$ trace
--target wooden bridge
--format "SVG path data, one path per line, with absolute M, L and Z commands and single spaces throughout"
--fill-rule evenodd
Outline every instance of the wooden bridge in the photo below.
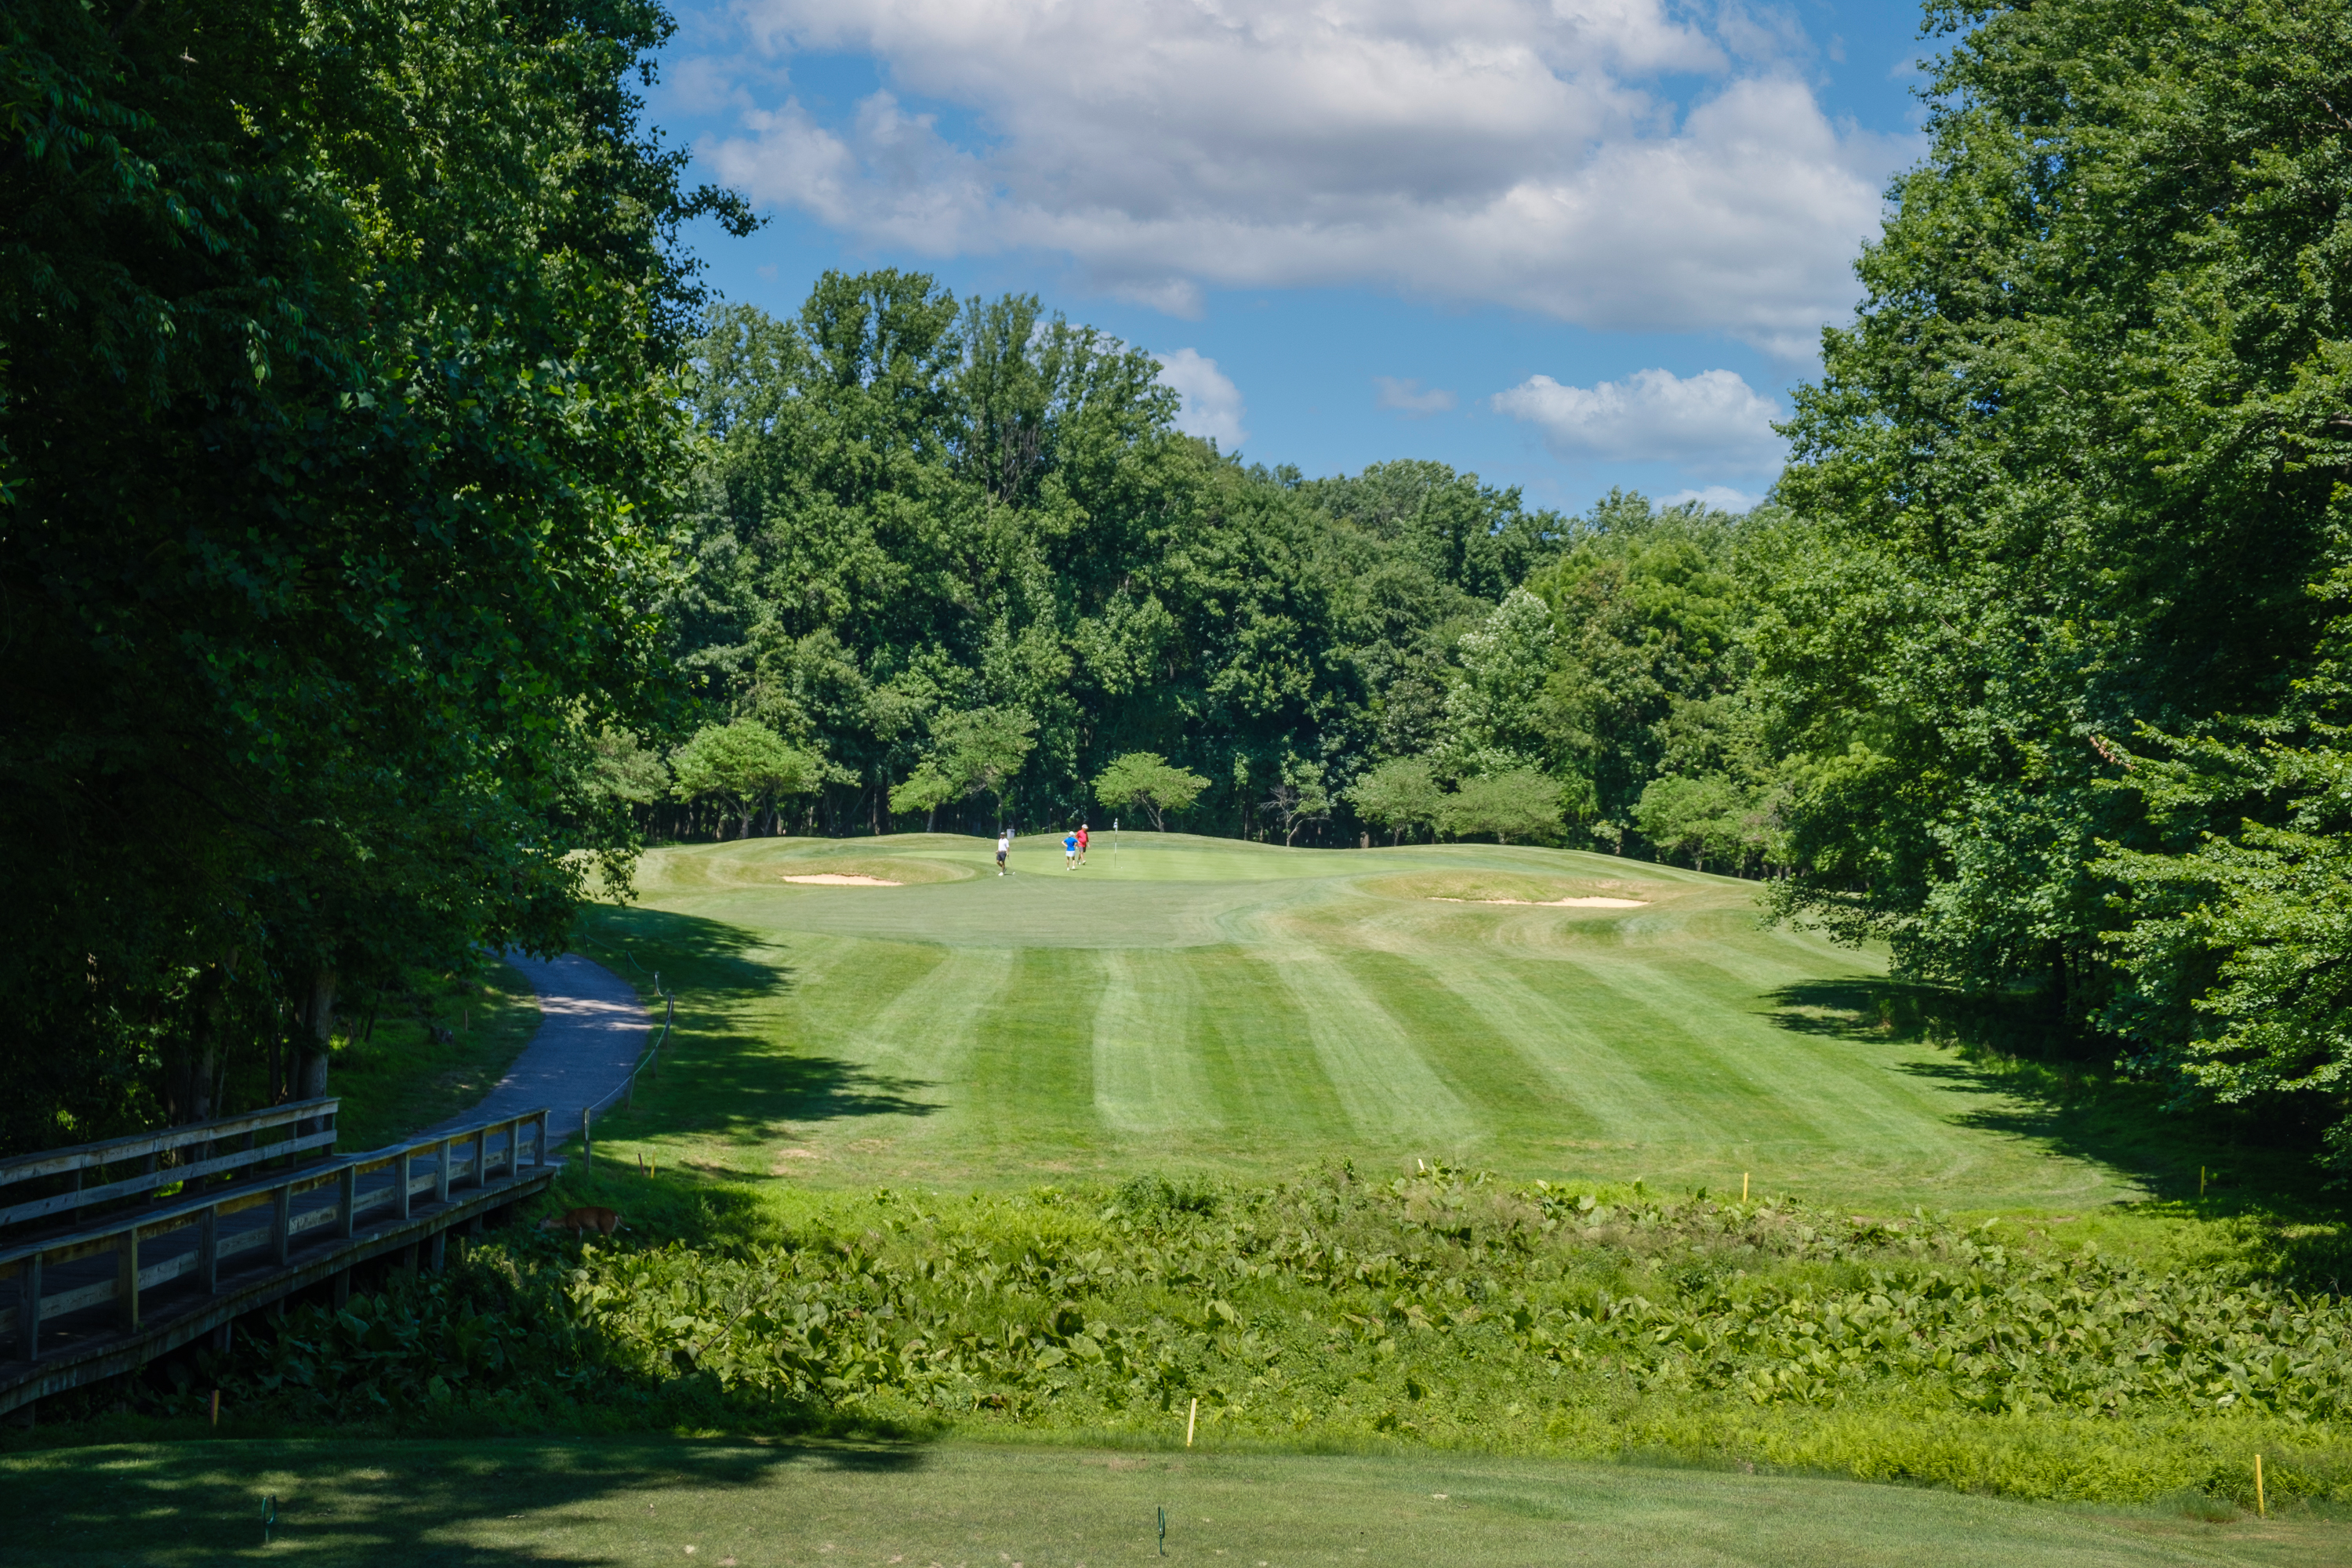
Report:
M 562 1167 L 551 1162 L 547 1111 L 482 1122 L 364 1153 L 335 1155 L 337 1100 L 324 1098 L 239 1116 L 0 1162 L 0 1409 L 27 1418 L 38 1398 L 125 1373 L 207 1334 L 223 1349 L 233 1320 L 322 1283 L 341 1301 L 355 1266 L 387 1256 L 408 1267 L 440 1267 L 451 1229 L 481 1230 L 488 1216 L 545 1190 Z

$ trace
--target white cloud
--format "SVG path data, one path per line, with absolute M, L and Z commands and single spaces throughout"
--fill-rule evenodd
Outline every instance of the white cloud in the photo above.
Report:
M 1371 378 L 1377 390 L 1376 405 L 1382 409 L 1395 410 L 1414 417 L 1449 411 L 1456 407 L 1457 396 L 1452 390 L 1438 389 L 1423 390 L 1417 380 L 1381 375 Z
M 1694 501 L 1711 509 L 1742 514 L 1754 509 L 1763 499 L 1761 493 L 1750 493 L 1725 485 L 1710 485 L 1702 488 L 1683 489 L 1662 499 L 1660 506 L 1670 507 Z
M 1727 5 L 1706 31 L 1661 0 L 1462 0 L 1444 7 L 1397 0 L 744 0 L 750 43 L 735 89 L 767 98 L 699 148 L 721 176 L 764 202 L 793 205 L 859 239 L 936 256 L 1032 248 L 1070 256 L 1097 288 L 1181 314 L 1198 313 L 1202 288 L 1357 282 L 1521 309 L 1593 327 L 1727 331 L 1795 359 L 1813 352 L 1820 325 L 1852 304 L 1851 256 L 1879 216 L 1880 189 L 1910 144 L 1833 126 L 1790 63 L 1800 44 Z M 776 62 L 806 49 L 874 56 L 891 85 L 842 115 L 821 117 L 793 97 L 775 103 Z M 1664 72 L 1708 84 L 1691 103 L 1661 97 L 1654 79 Z M 950 133 L 907 101 L 947 105 L 973 127 Z M 707 59 L 686 63 L 703 100 L 721 95 Z
M 1215 440 L 1223 450 L 1231 453 L 1247 438 L 1242 421 L 1246 412 L 1242 395 L 1234 383 L 1218 369 L 1216 362 L 1188 347 L 1169 354 L 1155 355 L 1161 367 L 1160 381 L 1179 394 L 1182 404 L 1177 426 L 1188 434 Z
M 1779 467 L 1785 445 L 1769 426 L 1780 410 L 1733 372 L 1717 368 L 1682 379 L 1663 369 L 1645 369 L 1620 382 L 1601 382 L 1589 388 L 1564 384 L 1540 374 L 1491 399 L 1495 410 L 1534 425 L 1555 453 L 1569 458 L 1701 463 L 1731 472 L 1757 472 Z

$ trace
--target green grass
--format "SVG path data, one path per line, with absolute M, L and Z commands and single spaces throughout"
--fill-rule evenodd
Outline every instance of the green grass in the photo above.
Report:
M 1408 1170 L 1417 1156 L 1536 1176 L 1738 1191 L 1740 1180 L 1839 1204 L 2079 1209 L 2145 1194 L 2147 1174 L 2105 1160 L 2095 1140 L 2070 1139 L 2044 1102 L 1877 1018 L 1884 963 L 1808 932 L 1761 925 L 1754 884 L 1592 854 L 1476 845 L 1321 852 L 1146 832 L 1097 841 L 1090 866 L 1069 873 L 1048 839 L 1022 839 L 1010 879 L 994 876 L 986 841 L 921 835 L 846 842 L 769 839 L 656 850 L 643 862 L 636 905 L 592 911 L 590 935 L 665 973 L 679 994 L 681 1035 L 663 1078 L 601 1137 L 719 1177 L 837 1186 L 1016 1184 L 1154 1170 L 1281 1174 L 1328 1155 Z M 1568 896 L 1638 899 L 1639 908 L 1560 908 L 1448 900 Z M 902 887 L 814 887 L 782 880 L 830 869 L 906 881 Z
M 339 1147 L 349 1152 L 377 1148 L 464 1110 L 490 1092 L 528 1044 L 541 1017 L 535 995 L 524 975 L 503 963 L 486 960 L 472 971 L 444 974 L 415 973 L 408 994 L 386 1000 L 377 1012 L 372 1037 L 339 1038 L 331 1065 L 331 1091 L 342 1099 L 338 1119 Z M 353 1020 L 355 1033 L 364 1033 L 364 1018 Z M 436 1027 L 451 1037 L 436 1040 Z
M 1169 1513 L 1166 1562 L 1226 1568 L 1592 1562 L 1617 1564 L 1982 1564 L 1988 1567 L 2352 1563 L 2343 1531 L 2308 1519 L 2210 1524 L 2178 1516 L 2122 1517 L 2033 1508 L 1959 1495 L 1775 1476 L 1414 1455 L 1278 1455 L 1013 1448 L 966 1444 L 908 1447 L 651 1440 L 409 1442 L 359 1454 L 344 1445 L 295 1441 L 120 1445 L 25 1456 L 0 1465 L 0 1510 L 15 1526 L 0 1542 L 0 1563 L 60 1568 L 289 1562 L 314 1565 L 679 1563 L 715 1568 L 829 1564 L 1050 1568 L 1157 1562 L 1157 1510 Z M 277 1539 L 264 1550 L 258 1516 L 266 1495 L 278 1498 Z

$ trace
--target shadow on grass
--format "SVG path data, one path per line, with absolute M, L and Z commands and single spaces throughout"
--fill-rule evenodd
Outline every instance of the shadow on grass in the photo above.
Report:
M 746 956 L 771 947 L 756 933 L 720 921 L 636 906 L 593 905 L 581 910 L 579 929 L 589 954 L 650 994 L 655 973 L 667 973 L 667 989 L 724 997 L 762 995 L 790 989 L 793 982 L 788 967 Z
M 2328 1236 L 2281 1240 L 2280 1273 L 2326 1286 L 2336 1274 L 2352 1279 L 2352 1254 L 2334 1232 L 2345 1218 L 2342 1194 L 2325 1190 L 2326 1174 L 2314 1163 L 2315 1131 L 2231 1109 L 2171 1105 L 2162 1086 L 2126 1079 L 2115 1070 L 2108 1044 L 2054 1023 L 2035 997 L 2010 995 L 1971 996 L 1900 981 L 1852 978 L 1799 984 L 1769 994 L 1779 1027 L 1815 1037 L 1873 1045 L 1930 1045 L 1945 1054 L 1939 1059 L 1906 1062 L 1897 1069 L 1981 1100 L 1955 1119 L 1958 1124 L 2031 1141 L 2057 1154 L 2098 1163 L 2130 1177 L 2155 1199 L 2157 1211 L 2208 1220 L 2248 1218 L 2276 1226 L 2328 1227 Z
M 590 952 L 637 984 L 649 1000 L 655 973 L 677 1000 L 676 1031 L 656 1069 L 640 1079 L 631 1106 L 610 1113 L 598 1128 L 601 1142 L 680 1135 L 730 1139 L 747 1147 L 772 1144 L 780 1129 L 885 1116 L 924 1117 L 938 1109 L 926 1095 L 938 1086 L 925 1080 L 878 1074 L 852 1060 L 807 1052 L 744 1026 L 749 1005 L 792 991 L 794 974 L 770 940 L 722 922 L 667 911 L 605 907 L 592 910 L 583 921 Z
M 520 1563 L 602 1563 L 618 1561 L 612 1548 L 666 1527 L 643 1497 L 684 1487 L 715 1493 L 772 1485 L 793 1469 L 915 1474 L 928 1463 L 924 1451 L 908 1445 L 790 1441 L 708 1443 L 612 1439 L 417 1439 L 371 1446 L 360 1462 L 349 1443 L 280 1439 L 140 1444 L 16 1454 L 0 1467 L 0 1514 L 18 1522 L 0 1542 L 0 1564 L 141 1563 L 204 1565 L 293 1552 L 318 1562 L 446 1564 L 464 1568 Z M 262 1551 L 262 1500 L 276 1497 L 277 1521 L 268 1552 Z

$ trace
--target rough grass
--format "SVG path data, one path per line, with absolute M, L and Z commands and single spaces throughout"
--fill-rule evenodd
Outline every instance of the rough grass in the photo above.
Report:
M 365 1452 L 334 1441 L 133 1444 L 18 1457 L 0 1463 L 0 1510 L 16 1525 L 0 1542 L 0 1563 L 81 1568 L 289 1561 L 321 1565 L 664 1562 L 726 1568 L 831 1563 L 1055 1568 L 1160 1560 L 1158 1519 L 1167 1511 L 1166 1561 L 1232 1568 L 1594 1562 L 1634 1565 L 1950 1564 L 1958 1568 L 2097 1568 L 2197 1563 L 2328 1564 L 2352 1562 L 2342 1531 L 2302 1519 L 2218 1524 L 2180 1518 L 2066 1513 L 1947 1493 L 1865 1487 L 1783 1476 L 1576 1465 L 1429 1454 L 1294 1455 L 651 1439 L 554 1442 L 520 1439 L 398 1444 Z M 278 1523 L 266 1550 L 259 1518 L 273 1496 Z

